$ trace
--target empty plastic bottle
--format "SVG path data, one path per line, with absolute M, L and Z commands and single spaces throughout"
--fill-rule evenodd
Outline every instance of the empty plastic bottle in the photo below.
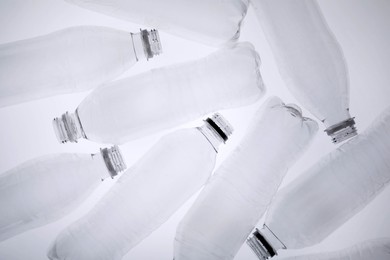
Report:
M 355 245 L 351 247 L 337 251 L 331 252 L 327 252 L 312 254 L 282 258 L 280 259 L 287 260 L 369 260 L 367 259 L 376 260 L 386 260 L 390 259 L 390 238 L 382 238 L 380 239 L 375 239 L 362 242 Z
M 173 0 L 141 0 L 64 0 L 66 1 L 91 10 L 129 21 L 152 26 L 170 33 L 193 40 L 202 42 L 206 44 L 217 45 L 233 41 L 239 38 L 241 23 L 246 14 L 249 3 L 249 0 L 199 0 L 195 1 L 189 0 L 183 0 L 179 1 Z
M 85 199 L 104 178 L 117 175 L 117 173 L 125 169 L 125 165 L 117 146 L 115 146 L 109 149 L 105 148 L 98 154 L 54 154 L 40 157 L 26 162 L 0 175 L 0 206 L 1 210 L 0 219 L 0 241 L 4 240 L 33 228 L 47 224 L 60 218 L 71 212 L 74 209 Z
M 318 129 L 317 123 L 310 119 L 302 117 L 300 109 L 292 104 L 285 106 L 279 98 L 273 97 L 268 100 L 255 115 L 245 137 L 238 146 L 222 164 L 202 191 L 193 205 L 179 225 L 175 241 L 174 260 L 204 260 L 219 259 L 224 260 L 233 259 L 235 255 L 264 213 L 289 167 L 299 158 Z
M 260 58 L 250 43 L 240 43 L 220 50 L 202 59 L 185 63 L 152 70 L 148 72 L 113 82 L 98 88 L 83 100 L 74 113 L 66 113 L 52 122 L 59 142 L 76 142 L 80 137 L 97 142 L 120 144 L 141 137 L 196 119 L 208 113 L 221 109 L 241 106 L 256 102 L 264 93 L 263 84 L 259 70 Z
M 110 28 L 93 26 L 81 26 L 64 29 L 50 34 L 29 39 L 0 45 L 0 107 L 16 104 L 23 102 L 55 95 L 88 90 L 113 79 L 128 69 L 141 59 L 148 59 L 162 52 L 158 32 L 154 30 L 142 30 L 138 33 L 131 33 Z
M 282 77 L 290 90 L 303 106 L 324 123 L 327 133 L 334 143 L 338 143 L 357 134 L 354 121 L 349 112 L 349 82 L 347 66 L 340 46 L 330 30 L 315 0 L 251 0 L 263 30 L 272 50 Z
M 379 117 L 365 132 L 350 140 L 323 158 L 277 194 L 267 214 L 264 227 L 260 230 L 256 230 L 253 236 L 248 240 L 248 244 L 252 247 L 260 259 L 265 259 L 276 254 L 277 250 L 284 248 L 293 249 L 302 248 L 314 245 L 320 242 L 344 223 L 365 207 L 370 201 L 376 197 L 390 181 L 390 106 Z
M 180 130 L 167 135 L 161 139 L 130 169 L 121 176 L 116 184 L 95 207 L 92 211 L 60 233 L 48 253 L 49 259 L 84 260 L 118 260 L 137 244 L 167 220 L 188 198 L 201 188 L 210 176 L 215 164 L 218 147 L 227 140 L 232 131 L 231 125 L 219 115 L 219 113 L 207 119 L 203 127 Z

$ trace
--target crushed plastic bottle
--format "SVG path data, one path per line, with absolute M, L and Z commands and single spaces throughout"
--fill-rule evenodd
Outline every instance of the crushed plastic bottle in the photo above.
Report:
M 139 60 L 152 58 L 162 52 L 158 31 L 154 30 L 142 30 L 138 33 L 131 33 L 110 28 L 94 26 L 80 26 L 65 29 L 46 35 L 20 41 L 0 44 L 0 107 L 2 107 L 60 94 L 78 92 L 88 90 L 115 78 L 135 64 Z
M 128 21 L 155 27 L 166 32 L 189 39 L 211 45 L 219 45 L 237 40 L 240 34 L 240 29 L 241 23 L 246 14 L 249 3 L 249 0 L 199 0 L 195 1 L 191 0 L 183 0 L 179 1 L 173 0 L 141 0 L 65 0 L 65 1 L 87 9 L 102 13 L 116 18 L 123 19 Z
M 315 0 L 250 0 L 255 10 L 259 21 L 272 50 L 282 77 L 290 91 L 304 107 L 325 124 L 327 134 L 332 138 L 332 142 L 339 143 L 357 134 L 354 118 L 351 118 L 349 111 L 349 80 L 346 62 L 340 46 L 327 24 L 318 5 Z
M 101 149 L 101 152 L 97 154 L 55 154 L 39 157 L 28 161 L 0 175 L 0 204 L 1 208 L 0 221 L 0 241 L 4 240 L 36 227 L 42 226 L 58 219 L 69 213 L 79 205 L 98 185 L 102 179 L 109 177 L 113 177 L 126 168 L 120 152 L 117 146 L 107 149 Z
M 240 43 L 233 46 L 226 47 L 202 59 L 152 70 L 135 76 L 112 82 L 95 90 L 83 100 L 74 113 L 67 112 L 53 121 L 54 130 L 60 142 L 75 142 L 81 137 L 95 142 L 120 144 L 138 138 L 194 120 L 208 113 L 223 109 L 237 107 L 250 104 L 258 100 L 264 93 L 264 88 L 259 69 L 261 59 L 250 43 Z

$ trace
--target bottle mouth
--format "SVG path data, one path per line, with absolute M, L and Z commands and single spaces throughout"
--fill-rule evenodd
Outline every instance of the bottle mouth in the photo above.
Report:
M 149 31 L 140 29 L 140 32 L 144 49 L 145 54 L 147 58 L 148 59 L 153 58 L 153 57 L 162 53 L 162 47 L 159 35 L 159 33 L 157 30 L 153 29 Z
M 116 145 L 115 145 L 110 148 L 108 148 L 100 149 L 101 154 L 109 172 L 111 176 L 111 178 L 113 178 L 121 172 L 125 170 L 127 167 L 124 161 L 121 153 L 118 146 Z
M 232 133 L 234 129 L 233 128 L 231 124 L 220 114 L 219 113 L 215 113 L 210 117 L 205 120 L 218 134 L 223 140 L 225 142 L 227 141 L 229 137 Z
M 52 123 L 54 131 L 58 141 L 61 143 L 72 142 L 76 142 L 80 138 L 86 138 L 85 134 L 82 128 L 81 123 L 78 116 L 77 109 L 75 113 L 69 113 L 68 111 L 65 113 L 60 117 L 54 118 Z
M 348 119 L 343 121 L 339 123 L 329 127 L 324 131 L 331 137 L 333 143 L 337 144 L 342 142 L 352 137 L 357 135 L 357 130 L 355 126 L 355 122 L 354 118 L 350 118 Z

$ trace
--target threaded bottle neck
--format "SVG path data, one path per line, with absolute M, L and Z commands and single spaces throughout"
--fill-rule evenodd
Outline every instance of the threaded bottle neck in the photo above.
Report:
M 324 130 L 331 138 L 333 143 L 337 144 L 342 142 L 352 137 L 357 135 L 357 130 L 355 126 L 355 122 L 353 117 L 348 119 L 341 122 L 331 126 Z
M 258 258 L 258 259 L 263 260 L 268 259 L 274 257 L 279 249 L 286 249 L 286 247 L 276 236 L 265 224 L 261 230 L 256 228 L 255 232 L 248 238 L 246 242 Z
M 116 145 L 115 145 L 110 148 L 106 148 L 100 149 L 100 153 L 104 161 L 111 178 L 114 178 L 119 173 L 123 171 L 127 168 L 120 151 L 118 146 Z
M 140 29 L 140 33 L 134 33 L 136 34 L 131 33 L 132 42 L 134 51 L 136 56 L 136 60 L 145 59 L 149 60 L 151 58 L 162 53 L 162 48 L 160 40 L 158 31 L 156 30 L 144 30 Z
M 86 138 L 86 136 L 81 124 L 78 114 L 77 110 L 73 113 L 69 113 L 68 111 L 65 113 L 60 117 L 54 118 L 53 122 L 53 126 L 57 139 L 60 143 L 72 142 L 76 142 L 80 138 Z
M 233 127 L 230 124 L 223 116 L 218 113 L 215 113 L 210 117 L 203 121 L 206 123 L 202 126 L 197 128 L 206 138 L 210 143 L 213 147 L 216 152 L 218 152 L 219 147 L 221 144 L 226 142 L 233 131 Z

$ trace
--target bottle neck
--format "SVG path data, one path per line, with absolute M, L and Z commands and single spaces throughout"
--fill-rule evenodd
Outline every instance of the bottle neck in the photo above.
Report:
M 92 154 L 92 158 L 95 159 L 93 158 L 99 157 L 104 163 L 106 168 L 105 169 L 102 173 L 101 179 L 103 180 L 107 178 L 107 177 L 114 178 L 119 173 L 123 171 L 127 168 L 120 151 L 118 146 L 115 145 L 110 148 L 106 148 L 100 149 L 100 153 L 96 154 Z
M 216 152 L 218 152 L 218 150 L 221 144 L 226 142 L 231 134 L 233 130 L 232 126 L 229 123 L 223 116 L 215 112 L 215 114 L 205 120 L 205 124 L 202 126 L 197 128 L 206 138 L 210 143 L 213 147 Z
M 141 29 L 139 33 L 134 33 L 136 34 L 131 33 L 133 48 L 136 58 L 137 61 L 145 59 L 148 60 L 156 55 L 158 55 L 162 53 L 162 48 L 160 40 L 158 31 L 156 30 L 149 30 L 151 31 Z
M 249 246 L 258 258 L 262 260 L 271 258 L 277 255 L 277 251 L 281 249 L 286 249 L 286 247 L 276 236 L 265 224 L 261 230 L 256 228 L 255 232 L 246 241 Z
M 57 138 L 60 143 L 72 142 L 76 142 L 80 138 L 87 138 L 83 129 L 82 126 L 80 119 L 78 115 L 78 111 L 77 110 L 73 113 L 69 113 L 69 112 L 64 113 L 61 117 L 54 118 L 53 123 L 53 127 Z

